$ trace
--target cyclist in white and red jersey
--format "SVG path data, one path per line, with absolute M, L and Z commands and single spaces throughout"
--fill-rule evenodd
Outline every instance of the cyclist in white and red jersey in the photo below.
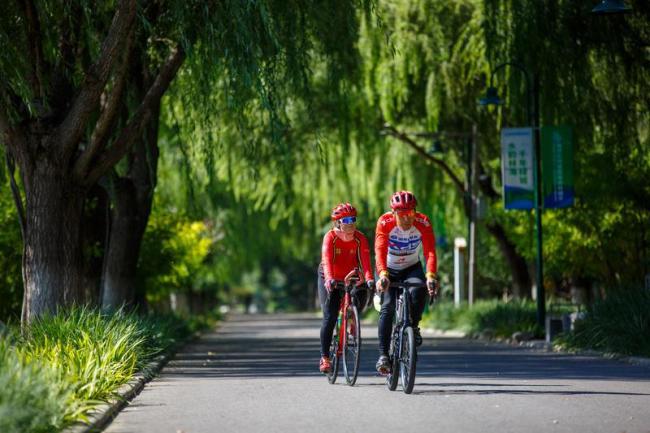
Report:
M 320 336 L 321 344 L 321 356 L 318 370 L 323 373 L 328 373 L 331 368 L 331 362 L 329 358 L 329 349 L 332 339 L 333 331 L 337 320 L 342 294 L 340 290 L 334 290 L 337 281 L 343 281 L 351 271 L 358 269 L 359 285 L 351 292 L 358 310 L 362 311 L 368 296 L 367 290 L 362 285 L 364 276 L 368 287 L 374 286 L 373 276 L 370 259 L 370 251 L 367 239 L 360 231 L 356 230 L 356 222 L 357 210 L 349 203 L 341 203 L 333 208 L 331 215 L 333 227 L 324 237 L 322 246 L 321 263 L 319 267 L 318 278 L 319 297 L 323 314 Z
M 427 216 L 416 211 L 417 200 L 410 191 L 400 191 L 393 194 L 390 201 L 392 211 L 380 216 L 376 227 L 375 244 L 375 260 L 379 279 L 376 285 L 378 292 L 382 294 L 382 300 L 378 328 L 380 357 L 376 365 L 377 370 L 383 374 L 388 374 L 390 368 L 388 355 L 390 343 L 392 323 L 396 305 L 397 288 L 389 288 L 389 282 L 404 282 L 421 283 L 426 280 L 427 290 L 430 296 L 436 296 L 438 288 L 437 267 L 434 232 Z M 416 345 L 422 345 L 422 339 L 418 325 L 424 308 L 426 294 L 424 288 L 410 288 L 412 304 L 411 308 L 413 329 L 415 334 Z M 426 275 L 418 256 L 422 249 L 425 261 Z

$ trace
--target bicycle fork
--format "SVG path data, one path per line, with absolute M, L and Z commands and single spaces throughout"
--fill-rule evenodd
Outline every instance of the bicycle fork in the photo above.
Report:
M 394 353 L 398 360 L 401 360 L 403 343 L 404 331 L 410 324 L 410 319 L 409 298 L 407 294 L 401 293 L 397 300 L 397 309 L 396 313 L 397 319 L 397 325 L 395 326 L 396 338 L 393 340 L 397 343 Z

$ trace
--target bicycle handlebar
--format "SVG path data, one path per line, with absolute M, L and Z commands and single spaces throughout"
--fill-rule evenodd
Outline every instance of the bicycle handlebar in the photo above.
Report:
M 352 277 L 350 278 L 349 279 L 349 285 L 346 285 L 344 281 L 338 280 L 335 281 L 335 289 L 341 290 L 350 289 L 356 287 L 356 282 L 360 281 L 360 278 L 356 277 Z
M 395 288 L 426 288 L 426 284 L 425 283 L 417 282 L 391 282 L 388 287 Z
M 425 288 L 427 287 L 426 283 L 418 282 L 391 282 L 388 287 L 395 288 L 400 288 L 404 289 L 409 288 Z M 429 305 L 432 305 L 434 302 L 436 297 L 434 296 L 430 296 L 429 299 Z

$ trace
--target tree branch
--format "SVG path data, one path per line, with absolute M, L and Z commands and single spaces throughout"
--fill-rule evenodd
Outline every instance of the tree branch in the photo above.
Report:
M 168 58 L 161 68 L 154 82 L 147 92 L 142 102 L 128 123 L 122 130 L 119 136 L 113 144 L 97 160 L 96 164 L 90 168 L 89 173 L 83 183 L 88 186 L 94 183 L 117 163 L 129 151 L 135 140 L 139 136 L 151 113 L 152 108 L 158 103 L 169 86 L 183 62 L 185 58 L 185 53 L 180 45 L 173 49 Z
M 109 95 L 94 129 L 89 146 L 83 152 L 77 160 L 73 169 L 73 176 L 79 180 L 83 180 L 92 161 L 98 153 L 104 149 L 108 140 L 110 130 L 119 112 L 119 108 L 126 83 L 127 75 L 130 63 L 133 43 L 133 35 L 134 31 L 132 27 L 131 34 L 127 40 L 122 63 L 120 64 L 115 73 L 115 82 L 112 90 Z
M 70 110 L 52 138 L 52 143 L 60 151 L 61 157 L 65 162 L 73 154 L 90 117 L 97 107 L 102 91 L 107 82 L 113 65 L 119 55 L 119 50 L 130 33 L 130 29 L 133 24 L 136 10 L 136 0 L 121 0 L 110 27 L 108 34 L 104 40 L 98 60 L 88 70 L 82 84 L 79 92 L 74 101 Z
M 432 162 L 442 168 L 444 172 L 448 175 L 460 193 L 462 194 L 466 193 L 463 183 L 452 170 L 444 161 L 429 154 L 407 135 L 405 133 L 398 131 L 393 125 L 385 125 L 384 130 L 389 134 L 407 144 L 420 155 L 429 161 Z
M 31 88 L 34 96 L 40 99 L 43 95 L 42 83 L 44 68 L 44 60 L 42 42 L 42 38 L 40 22 L 36 8 L 32 0 L 24 0 L 21 5 L 25 16 L 26 31 L 26 35 L 28 43 L 28 55 L 31 65 L 31 71 L 29 79 Z
M 491 181 L 491 177 L 486 171 L 484 167 L 479 160 L 479 177 L 478 184 L 481 191 L 484 195 L 491 199 L 498 199 L 502 196 L 498 191 L 494 189 Z

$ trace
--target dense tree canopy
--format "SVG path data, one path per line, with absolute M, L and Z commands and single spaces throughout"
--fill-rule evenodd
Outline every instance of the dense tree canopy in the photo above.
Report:
M 505 104 L 497 110 L 478 106 L 493 71 L 504 62 L 517 62 L 539 79 L 541 125 L 572 125 L 575 138 L 576 203 L 572 208 L 544 211 L 545 286 L 561 291 L 572 285 L 606 288 L 639 285 L 650 271 L 650 136 L 649 7 L 646 1 L 629 1 L 633 13 L 621 16 L 593 16 L 593 1 L 381 0 L 373 2 L 213 2 L 205 8 L 194 2 L 139 4 L 133 27 L 135 51 L 151 80 L 161 73 L 170 53 L 181 52 L 184 59 L 159 106 L 153 133 L 160 160 L 151 175 L 158 183 L 150 227 L 143 244 L 148 256 L 140 258 L 138 282 L 154 297 L 174 289 L 242 294 L 260 289 L 259 300 L 280 307 L 310 304 L 309 295 L 330 208 L 339 201 L 351 201 L 360 209 L 360 227 L 371 239 L 377 216 L 386 211 L 389 194 L 399 188 L 414 190 L 422 211 L 431 216 L 437 236 L 443 279 L 449 289 L 452 238 L 466 235 L 468 210 L 468 135 L 476 126 L 480 193 L 489 208 L 478 229 L 479 296 L 529 293 L 534 250 L 533 222 L 530 212 L 504 211 L 501 194 L 499 129 L 528 124 L 525 81 L 518 69 L 506 67 L 493 77 Z M 98 57 L 119 1 L 91 14 L 89 4 L 79 1 L 63 7 L 47 2 L 28 2 L 3 17 L 1 39 L 8 48 L 1 54 L 0 67 L 7 78 L 2 90 L 5 123 L 17 121 L 58 125 L 72 107 L 73 99 L 62 99 L 63 108 L 56 112 L 60 79 L 71 89 L 82 89 L 87 70 Z M 116 129 L 97 150 L 118 149 L 130 123 L 148 94 L 127 81 L 126 117 L 115 119 Z M 159 277 L 148 274 L 173 250 L 202 269 L 195 281 L 173 282 L 169 268 Z M 87 167 L 105 159 L 83 159 L 106 111 L 95 105 L 75 147 Z M 195 255 L 172 238 L 192 226 L 211 243 Z M 119 85 L 119 61 L 106 74 L 105 98 Z M 438 134 L 443 153 L 432 153 L 432 140 L 412 133 Z M 123 178 L 137 154 L 133 153 L 113 170 Z M 68 62 L 64 40 L 77 41 L 78 49 Z M 23 186 L 28 172 L 11 151 L 18 164 Z M 33 34 L 41 32 L 42 45 L 34 44 Z M 65 38 L 72 27 L 82 32 Z

